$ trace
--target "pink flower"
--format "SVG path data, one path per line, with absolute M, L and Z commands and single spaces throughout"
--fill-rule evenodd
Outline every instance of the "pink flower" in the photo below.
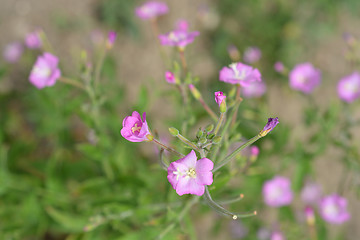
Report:
M 238 63 L 234 63 L 229 65 L 229 67 L 224 67 L 220 70 L 219 75 L 219 80 L 225 82 L 232 84 L 239 84 L 244 87 L 249 86 L 251 82 L 257 81 L 261 81 L 261 75 L 258 69 L 252 67 L 239 62 Z
M 256 81 L 249 83 L 249 85 L 241 89 L 244 97 L 247 98 L 258 98 L 262 96 L 266 91 L 266 86 L 264 82 L 262 81 Z
M 117 33 L 115 31 L 111 31 L 108 33 L 107 46 L 108 48 L 112 48 L 117 37 Z
M 360 98 L 360 74 L 357 72 L 355 72 L 350 75 L 346 76 L 340 80 L 337 86 L 337 90 L 339 98 L 344 101 L 348 103 L 350 103 L 359 98 Z
M 121 135 L 126 139 L 129 141 L 134 142 L 138 142 L 147 141 L 149 140 L 147 136 L 147 134 L 151 136 L 151 132 L 149 130 L 148 125 L 146 121 L 146 113 L 144 112 L 142 117 L 143 119 L 142 121 L 140 114 L 136 111 L 132 112 L 132 116 L 128 116 L 124 118 L 123 123 L 123 127 L 121 130 Z
M 181 19 L 177 21 L 176 25 L 176 29 L 179 30 L 188 31 L 189 25 L 188 21 L 184 20 L 185 19 Z
M 262 54 L 261 50 L 257 47 L 248 47 L 245 51 L 244 53 L 244 57 L 243 58 L 245 62 L 251 64 L 259 61 L 262 55 Z
M 200 196 L 204 194 L 205 189 L 205 185 L 211 185 L 213 181 L 213 175 L 211 171 L 214 165 L 210 159 L 204 158 L 198 160 L 193 149 L 190 153 L 183 158 L 171 163 L 168 168 L 168 180 L 176 191 L 177 195 L 190 194 L 194 194 Z
M 257 157 L 259 155 L 260 151 L 258 147 L 256 146 L 251 146 L 250 150 L 252 158 L 253 157 Z
M 50 53 L 45 52 L 43 55 L 38 57 L 33 67 L 29 77 L 29 81 L 36 87 L 39 89 L 41 89 L 48 86 L 53 86 L 56 82 L 56 81 L 59 77 L 60 79 L 61 73 L 58 67 L 58 58 Z
M 283 233 L 279 231 L 276 231 L 272 232 L 270 239 L 271 240 L 286 240 L 286 239 Z
M 319 206 L 320 208 L 320 214 L 324 220 L 330 223 L 337 224 L 341 224 L 349 220 L 350 219 L 350 215 L 347 211 L 347 200 L 344 198 L 336 194 L 332 194 L 332 195 L 324 197 L 320 202 Z
M 318 69 L 314 68 L 312 64 L 310 63 L 303 63 L 295 66 L 294 69 L 290 72 L 289 77 L 289 83 L 291 88 L 301 91 L 306 94 L 310 94 L 314 89 L 316 87 L 321 84 L 321 71 Z
M 145 20 L 152 19 L 153 19 L 161 15 L 168 13 L 168 7 L 166 3 L 157 1 L 149 1 L 138 7 L 135 10 L 135 14 L 140 18 Z
M 301 192 L 301 198 L 304 203 L 311 205 L 317 204 L 319 201 L 321 197 L 322 193 L 321 187 L 317 184 L 312 182 L 307 182 L 303 188 Z
M 265 183 L 262 190 L 263 195 L 265 203 L 270 206 L 274 207 L 278 207 L 288 205 L 292 202 L 293 198 L 293 193 L 291 189 L 291 184 L 290 180 L 284 177 L 280 176 L 277 176 L 272 179 L 266 182 Z
M 21 43 L 17 42 L 14 42 L 7 45 L 6 46 L 3 53 L 3 56 L 6 61 L 10 63 L 14 63 L 18 61 L 21 57 L 23 52 L 23 47 Z
M 285 71 L 285 67 L 283 63 L 279 61 L 274 64 L 274 68 L 276 72 L 283 73 Z
M 25 40 L 25 44 L 28 48 L 32 49 L 36 49 L 41 47 L 42 46 L 42 42 L 39 35 L 39 31 L 35 31 L 26 35 Z
M 200 34 L 198 31 L 190 32 L 188 32 L 188 26 L 187 22 L 184 20 L 182 20 L 183 22 L 181 25 L 177 24 L 176 29 L 165 34 L 163 34 L 159 35 L 160 42 L 162 45 L 175 46 L 179 47 L 179 48 L 183 49 L 189 44 L 193 42 L 195 38 L 196 37 Z M 187 26 L 186 27 L 184 26 L 184 22 L 186 22 Z
M 223 95 L 223 92 L 219 91 L 217 92 L 215 92 L 215 100 L 216 102 L 219 106 L 220 108 L 220 106 L 223 101 L 225 101 L 226 97 L 226 96 Z
M 165 74 L 165 78 L 167 82 L 171 84 L 175 84 L 176 83 L 176 79 L 174 73 L 170 72 L 171 71 L 166 71 Z

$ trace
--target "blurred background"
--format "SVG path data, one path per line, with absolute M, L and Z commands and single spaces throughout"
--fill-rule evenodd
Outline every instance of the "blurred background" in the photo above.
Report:
M 40 91 L 29 83 L 28 76 L 40 51 L 25 49 L 17 62 L 9 63 L 3 57 L 0 61 L 0 239 L 146 239 L 165 228 L 166 222 L 177 211 L 168 211 L 165 215 L 153 212 L 151 204 L 180 200 L 169 188 L 166 175 L 157 165 L 156 148 L 147 144 L 127 143 L 119 133 L 123 118 L 134 110 L 147 112 L 151 128 L 156 130 L 168 141 L 172 140 L 166 129 L 182 124 L 178 118 L 179 109 L 168 103 L 173 97 L 172 87 L 165 82 L 164 73 L 169 66 L 163 62 L 149 23 L 136 18 L 133 10 L 144 1 L 114 0 L 101 1 L 89 0 L 76 1 L 66 0 L 0 0 L 0 48 L 2 52 L 12 42 L 23 42 L 26 34 L 40 28 L 44 31 L 60 60 L 61 70 L 64 75 L 76 78 L 80 72 L 82 55 L 85 50 L 89 59 L 97 59 L 96 44 L 97 38 L 105 38 L 108 30 L 114 30 L 119 34 L 114 47 L 106 58 L 102 74 L 108 89 L 103 91 L 108 100 L 104 105 L 102 116 L 103 134 L 95 136 L 90 117 L 86 113 L 86 96 L 61 83 Z M 260 188 L 264 181 L 277 174 L 290 177 L 297 195 L 308 178 L 322 186 L 323 192 L 327 194 L 337 192 L 348 198 L 351 220 L 343 225 L 333 226 L 320 221 L 319 239 L 360 239 L 360 206 L 358 195 L 360 185 L 358 147 L 349 149 L 355 162 L 346 160 L 346 150 L 332 143 L 342 139 L 344 119 L 342 110 L 346 108 L 354 119 L 360 119 L 359 101 L 345 107 L 337 97 L 336 86 L 339 79 L 359 69 L 359 64 L 352 64 L 344 33 L 360 38 L 360 2 L 356 0 L 309 0 L 295 1 L 277 0 L 271 1 L 249 0 L 244 1 L 226 0 L 208 1 L 198 0 L 167 1 L 170 12 L 159 19 L 160 33 L 170 32 L 178 18 L 189 21 L 191 30 L 200 31 L 200 36 L 185 50 L 190 71 L 200 79 L 197 85 L 211 107 L 216 107 L 213 97 L 213 91 L 230 89 L 227 84 L 218 81 L 219 70 L 232 62 L 228 52 L 229 45 L 236 46 L 242 57 L 246 47 L 257 46 L 262 52 L 261 59 L 255 65 L 261 72 L 267 87 L 266 95 L 261 98 L 245 100 L 239 110 L 242 118 L 240 129 L 245 137 L 251 137 L 264 125 L 267 117 L 278 116 L 281 124 L 271 135 L 259 143 L 261 153 L 252 174 L 244 176 L 236 175 L 218 184 L 218 190 L 226 183 L 237 193 L 245 193 L 245 200 L 230 207 L 244 211 L 258 210 L 259 216 L 235 222 L 224 218 L 202 205 L 195 208 L 180 226 L 164 239 L 257 239 L 257 231 L 262 228 L 272 229 L 277 223 L 288 239 L 307 239 L 305 223 L 301 220 L 302 202 L 295 197 L 294 204 L 278 212 L 263 205 Z M 287 77 L 275 72 L 273 65 L 279 60 L 289 69 L 302 62 L 310 62 L 322 71 L 322 84 L 309 97 L 289 89 Z M 346 129 L 352 134 L 351 146 L 360 146 L 360 129 L 358 124 Z M 211 122 L 199 113 L 200 122 L 193 126 L 192 138 L 198 128 Z M 217 193 L 216 197 L 227 196 L 232 190 Z M 315 154 L 308 153 L 318 146 L 320 150 Z M 169 48 L 164 48 L 168 55 L 172 54 Z M 87 225 L 92 231 L 83 231 Z

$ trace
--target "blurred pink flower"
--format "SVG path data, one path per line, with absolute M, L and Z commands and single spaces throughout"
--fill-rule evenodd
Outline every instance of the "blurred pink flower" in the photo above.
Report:
M 213 174 L 211 171 L 214 165 L 210 159 L 204 158 L 198 160 L 193 149 L 190 153 L 183 158 L 171 163 L 168 168 L 168 180 L 176 191 L 177 195 L 190 194 L 194 194 L 200 196 L 204 194 L 205 189 L 205 185 L 211 185 L 213 181 Z
M 188 21 L 184 20 L 185 19 L 181 19 L 177 21 L 176 24 L 176 29 L 179 30 L 188 31 L 189 25 Z
M 350 103 L 359 98 L 360 98 L 360 74 L 357 72 L 355 72 L 350 75 L 344 77 L 338 82 L 337 89 L 338 95 L 340 99 L 348 103 Z
M 270 239 L 271 240 L 286 240 L 286 239 L 283 233 L 279 231 L 276 231 L 272 232 Z
M 3 52 L 3 56 L 6 61 L 10 63 L 14 63 L 18 61 L 21 57 L 23 52 L 23 46 L 21 43 L 17 42 L 13 42 L 5 46 L 5 48 Z
M 318 203 L 320 199 L 322 194 L 322 190 L 320 186 L 320 185 L 317 184 L 312 182 L 307 182 L 303 188 L 301 192 L 301 198 L 303 202 L 310 205 L 314 205 Z
M 138 142 L 147 141 L 149 140 L 147 136 L 147 134 L 151 136 L 151 132 L 149 130 L 148 125 L 146 121 L 146 112 L 143 113 L 142 120 L 140 114 L 136 111 L 134 111 L 131 116 L 128 116 L 124 118 L 123 123 L 123 127 L 121 130 L 121 135 L 126 139 L 129 141 L 134 142 Z
M 242 92 L 244 97 L 247 98 L 258 98 L 262 96 L 266 91 L 266 86 L 264 82 L 262 81 L 253 81 L 255 82 L 251 82 L 249 85 L 242 88 L 241 89 Z
M 332 195 L 322 198 L 319 205 L 320 209 L 320 214 L 324 220 L 330 223 L 337 224 L 341 224 L 349 220 L 350 219 L 350 215 L 347 210 L 347 200 L 344 198 L 336 194 L 332 194 Z
M 307 62 L 308 63 L 297 64 L 289 74 L 289 83 L 291 88 L 301 91 L 306 94 L 310 94 L 314 89 L 316 87 L 321 84 L 321 71 L 318 69 L 314 68 L 312 64 Z
M 199 36 L 200 33 L 198 31 L 188 32 L 187 28 L 187 26 L 185 31 L 183 26 L 179 28 L 179 26 L 176 26 L 176 29 L 165 34 L 163 34 L 159 35 L 160 42 L 162 45 L 175 46 L 180 47 L 178 48 L 184 49 L 186 46 L 194 41 L 195 37 Z
M 175 84 L 176 83 L 176 79 L 174 73 L 170 71 L 166 71 L 165 74 L 165 78 L 167 82 L 171 84 Z
M 43 55 L 38 57 L 33 67 L 29 77 L 29 81 L 36 87 L 39 89 L 41 89 L 48 86 L 53 86 L 61 75 L 61 73 L 58 67 L 58 58 L 50 53 L 45 52 Z
M 217 92 L 215 92 L 215 100 L 216 102 L 219 106 L 220 108 L 220 106 L 223 101 L 225 101 L 226 97 L 226 96 L 223 95 L 223 92 L 219 91 Z
M 42 42 L 40 37 L 39 32 L 38 30 L 35 31 L 30 33 L 26 35 L 25 40 L 25 44 L 28 48 L 32 49 L 36 49 L 41 47 L 42 46 Z
M 289 179 L 281 176 L 275 176 L 274 178 L 264 183 L 262 191 L 265 203 L 270 206 L 275 207 L 279 207 L 283 206 L 288 205 L 292 202 L 293 198 L 293 193 L 291 189 L 291 183 Z
M 257 157 L 259 155 L 260 151 L 258 147 L 256 146 L 251 146 L 250 150 L 252 158 L 253 157 Z
M 232 44 L 228 46 L 227 50 L 231 60 L 234 61 L 239 61 L 240 59 L 240 53 L 238 49 L 235 45 Z
M 261 75 L 258 69 L 252 67 L 239 62 L 237 63 L 233 63 L 228 66 L 230 67 L 224 67 L 220 70 L 219 75 L 219 80 L 225 82 L 232 84 L 239 84 L 244 87 L 249 86 L 251 82 L 257 81 L 261 81 Z
M 149 1 L 140 6 L 135 9 L 135 14 L 140 18 L 145 20 L 149 19 L 153 19 L 161 15 L 168 13 L 168 7 L 166 3 L 165 2 L 155 1 Z
M 243 55 L 244 62 L 251 64 L 259 61 L 262 55 L 262 54 L 261 50 L 257 47 L 247 47 L 249 48 L 245 49 L 244 56 Z
M 276 72 L 283 73 L 285 71 L 285 67 L 282 62 L 279 61 L 274 64 L 274 68 Z
M 107 46 L 108 48 L 112 48 L 117 37 L 117 33 L 114 31 L 109 31 L 108 36 L 107 42 Z

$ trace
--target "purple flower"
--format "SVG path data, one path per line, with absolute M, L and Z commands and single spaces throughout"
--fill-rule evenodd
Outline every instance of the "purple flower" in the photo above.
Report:
M 292 202 L 293 197 L 293 193 L 291 189 L 291 183 L 289 179 L 281 176 L 275 176 L 274 178 L 266 182 L 265 183 L 262 190 L 263 195 L 265 203 L 270 206 L 274 207 L 278 207 L 288 205 Z
M 304 63 L 296 65 L 293 70 L 289 73 L 289 83 L 291 88 L 301 91 L 306 94 L 310 94 L 314 89 L 316 87 L 320 84 L 321 80 L 321 71 L 318 69 L 314 68 L 312 64 L 307 62 L 308 63 Z
M 332 194 L 332 195 L 324 197 L 320 202 L 319 206 L 320 208 L 320 214 L 324 220 L 330 223 L 337 224 L 341 224 L 349 220 L 350 219 L 350 215 L 347 211 L 347 200 L 344 198 L 336 194 Z
M 238 63 L 234 63 L 229 65 L 229 67 L 224 67 L 220 70 L 219 75 L 219 80 L 225 82 L 232 84 L 239 84 L 244 87 L 249 86 L 251 82 L 257 81 L 261 81 L 261 75 L 258 69 L 252 67 L 239 62 Z
M 166 3 L 157 1 L 149 1 L 138 7 L 135 10 L 135 14 L 140 18 L 145 20 L 149 19 L 153 19 L 161 15 L 168 13 L 168 7 Z
M 123 127 L 121 130 L 121 135 L 127 140 L 132 142 L 136 142 L 149 141 L 148 135 L 152 136 L 151 132 L 149 130 L 148 125 L 146 121 L 146 112 L 143 113 L 142 120 L 140 114 L 136 111 L 132 112 L 132 116 L 128 116 L 124 118 L 123 123 Z
M 13 43 L 8 44 L 5 48 L 3 52 L 3 56 L 6 61 L 10 63 L 14 63 L 18 61 L 21 57 L 23 52 L 23 47 L 21 43 L 17 42 L 13 42 Z
M 262 55 L 261 50 L 257 47 L 249 47 L 245 50 L 244 55 L 244 57 L 243 58 L 245 62 L 250 64 L 259 61 Z
M 220 106 L 223 101 L 225 101 L 226 97 L 226 96 L 223 95 L 223 92 L 219 91 L 217 92 L 215 92 L 215 100 L 216 102 L 219 106 L 220 108 Z
M 35 31 L 26 35 L 25 40 L 25 44 L 28 48 L 32 49 L 36 49 L 41 47 L 42 46 L 42 42 L 39 35 L 39 31 Z
M 275 128 L 278 123 L 279 125 L 278 117 L 274 118 L 268 118 L 268 122 L 267 123 L 263 129 L 259 134 L 262 136 L 265 136 L 266 135 Z
M 183 158 L 171 163 L 168 168 L 168 180 L 176 191 L 177 195 L 190 194 L 194 194 L 200 196 L 204 194 L 205 189 L 205 185 L 211 185 L 213 181 L 213 174 L 211 171 L 214 165 L 210 159 L 204 158 L 198 160 L 193 149 L 190 153 Z
M 264 82 L 262 81 L 256 81 L 249 83 L 249 85 L 245 87 L 242 88 L 242 92 L 244 97 L 247 98 L 257 98 L 262 96 L 266 91 L 266 86 Z
M 348 103 L 352 102 L 360 97 L 360 74 L 357 72 L 355 72 L 350 75 L 346 76 L 340 80 L 337 86 L 337 90 L 339 98 L 344 101 Z
M 165 74 L 165 78 L 167 82 L 171 84 L 175 84 L 176 83 L 176 79 L 174 73 L 169 71 L 166 71 Z
M 199 31 L 189 32 L 186 30 L 181 29 L 177 29 L 167 33 L 159 35 L 160 42 L 162 45 L 175 46 L 179 47 L 180 49 L 184 49 L 187 45 L 193 42 L 195 38 L 196 37 L 201 33 L 197 32 Z
M 33 67 L 29 77 L 29 81 L 36 87 L 39 89 L 41 89 L 48 86 L 53 86 L 56 82 L 56 81 L 59 77 L 60 79 L 61 73 L 58 67 L 58 58 L 50 53 L 45 52 L 43 55 L 38 57 Z
M 279 61 L 274 64 L 274 68 L 276 72 L 283 73 L 285 71 L 285 67 L 283 63 Z
M 303 188 L 301 192 L 301 198 L 304 203 L 311 205 L 317 204 L 321 197 L 322 193 L 321 187 L 317 184 L 312 182 L 307 182 Z
M 107 46 L 108 48 L 112 48 L 117 37 L 117 33 L 115 31 L 111 31 L 108 33 Z

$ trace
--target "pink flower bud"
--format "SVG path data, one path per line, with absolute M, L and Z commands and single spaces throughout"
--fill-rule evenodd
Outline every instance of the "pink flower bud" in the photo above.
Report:
M 108 48 L 112 48 L 117 37 L 117 33 L 113 31 L 111 31 L 108 33 L 107 46 Z
M 175 84 L 176 83 L 176 79 L 174 73 L 170 72 L 171 71 L 166 71 L 165 74 L 165 78 L 167 82 L 171 84 Z

